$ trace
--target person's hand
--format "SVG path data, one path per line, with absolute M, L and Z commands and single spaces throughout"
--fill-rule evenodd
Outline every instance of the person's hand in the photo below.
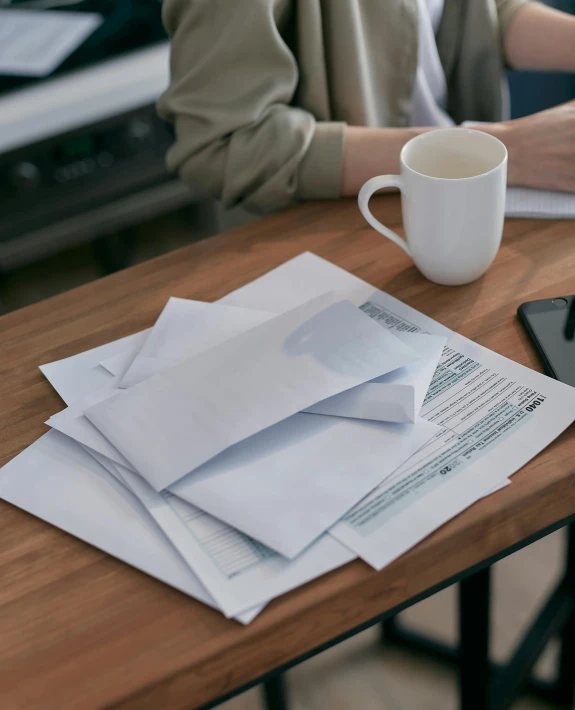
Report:
M 508 176 L 508 184 L 543 189 L 575 192 L 575 101 L 567 103 L 523 118 L 499 124 L 501 132 L 497 134 L 506 145 L 509 153 Z

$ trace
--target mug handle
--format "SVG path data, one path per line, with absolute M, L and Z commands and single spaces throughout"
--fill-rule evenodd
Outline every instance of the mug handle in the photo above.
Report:
M 374 229 L 382 234 L 402 248 L 409 256 L 412 256 L 410 249 L 406 241 L 393 231 L 378 221 L 371 213 L 368 206 L 370 199 L 375 192 L 385 187 L 396 187 L 403 191 L 405 186 L 404 182 L 399 175 L 382 175 L 370 179 L 362 186 L 358 194 L 358 205 L 361 212 L 365 219 Z

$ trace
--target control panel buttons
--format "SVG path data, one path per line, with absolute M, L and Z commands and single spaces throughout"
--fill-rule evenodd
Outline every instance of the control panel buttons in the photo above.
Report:
M 96 167 L 96 161 L 92 158 L 85 158 L 80 163 L 83 174 L 88 174 L 94 171 Z
M 25 161 L 16 164 L 10 172 L 10 181 L 15 187 L 25 189 L 32 189 L 39 185 L 41 181 L 41 175 L 37 166 L 31 162 Z
M 97 162 L 92 158 L 87 158 L 73 162 L 58 168 L 54 172 L 54 176 L 57 182 L 61 183 L 87 175 L 93 172 L 97 169 Z
M 129 124 L 128 129 L 128 133 L 131 138 L 137 141 L 142 141 L 146 140 L 151 136 L 152 130 L 152 126 L 148 120 L 140 119 L 134 119 Z
M 96 160 L 99 166 L 103 168 L 111 167 L 114 163 L 114 157 L 110 152 L 106 151 L 102 151 L 96 156 Z

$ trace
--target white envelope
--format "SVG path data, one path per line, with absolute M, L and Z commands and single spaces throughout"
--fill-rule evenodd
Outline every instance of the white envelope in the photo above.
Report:
M 437 433 L 440 427 L 422 420 L 415 424 L 393 424 L 299 413 L 234 446 L 170 487 L 172 493 L 208 512 L 288 558 L 292 558 L 299 554 Z
M 326 415 L 402 423 L 412 423 L 416 421 L 446 342 L 448 338 L 426 334 L 395 331 L 396 336 L 419 353 L 423 357 L 420 361 L 395 370 L 371 381 L 322 401 L 308 408 L 306 412 Z
M 354 559 L 356 555 L 328 534 L 324 535 L 294 560 L 288 560 L 192 505 L 166 492 L 156 493 L 140 476 L 121 467 L 115 467 L 119 474 L 136 494 L 165 533 L 212 595 L 226 616 L 233 616 L 257 608 L 271 600 Z
M 171 297 L 138 353 L 129 352 L 104 360 L 100 364 L 113 375 L 120 378 L 119 387 L 129 387 L 154 375 L 167 367 L 180 363 L 188 357 L 211 347 L 272 317 L 266 312 L 175 298 Z M 394 371 L 316 404 L 306 410 L 310 413 L 404 423 L 415 422 L 447 338 L 425 334 L 395 331 L 395 335 L 421 355 L 420 361 Z
M 216 608 L 215 603 L 204 587 L 133 494 L 121 485 L 75 442 L 55 431 L 50 431 L 0 469 L 0 498 L 36 516 L 206 604 Z M 256 609 L 237 617 L 243 623 L 249 623 L 260 610 Z
M 260 325 L 87 409 L 85 415 L 156 490 L 162 490 L 229 447 L 321 400 L 420 359 L 418 354 L 347 301 L 338 301 L 333 294 L 319 297 Z
M 415 333 L 404 333 L 394 331 L 394 335 L 405 342 L 423 357 L 420 361 L 395 370 L 369 382 L 322 401 L 305 410 L 309 413 L 401 423 L 412 423 L 416 420 L 424 400 L 447 338 L 442 336 Z M 132 354 L 128 351 L 120 354 L 99 363 L 115 378 L 128 367 Z
M 119 383 L 119 387 L 128 388 L 156 374 L 166 368 L 180 363 L 189 358 L 273 318 L 277 314 L 256 310 L 240 309 L 236 307 L 177 298 L 170 298 L 142 346 Z

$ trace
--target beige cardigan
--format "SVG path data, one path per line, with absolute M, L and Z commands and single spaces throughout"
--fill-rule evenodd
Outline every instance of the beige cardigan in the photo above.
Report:
M 417 60 L 418 19 L 417 0 L 164 0 L 164 22 L 172 38 L 171 85 L 158 104 L 160 115 L 175 123 L 177 141 L 168 154 L 168 165 L 186 181 L 200 186 L 227 206 L 239 204 L 252 211 L 267 212 L 282 208 L 297 200 L 338 197 L 342 186 L 343 134 L 345 124 L 377 127 L 408 126 Z M 467 120 L 499 121 L 506 113 L 503 86 L 502 38 L 513 15 L 526 0 L 447 0 L 436 40 L 448 83 L 448 111 L 457 123 Z

